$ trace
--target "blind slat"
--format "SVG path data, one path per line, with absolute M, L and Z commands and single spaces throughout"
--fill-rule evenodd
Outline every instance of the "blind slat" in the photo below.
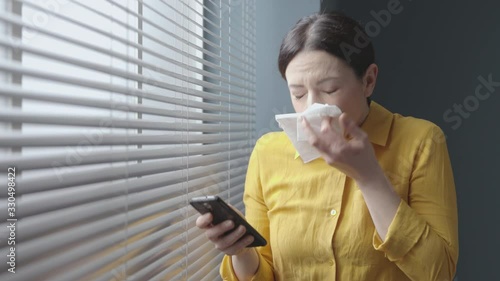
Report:
M 99 138 L 97 141 L 91 138 L 96 137 L 90 133 L 89 136 L 81 136 L 81 134 L 61 134 L 54 136 L 43 134 L 11 134 L 8 136 L 0 136 L 0 147 L 39 147 L 56 146 L 60 147 L 69 146 L 93 145 L 95 146 L 118 145 L 155 145 L 178 144 L 191 144 L 214 143 L 228 141 L 240 141 L 246 139 L 246 133 L 220 134 L 195 134 L 189 135 L 185 134 L 179 135 L 165 135 L 167 134 L 143 135 L 111 134 L 107 133 L 95 132 Z
M 125 94 L 134 93 L 138 96 L 143 96 L 143 92 L 147 93 L 147 91 L 136 90 L 125 86 L 116 85 L 93 81 L 94 80 L 76 78 L 66 75 L 62 75 L 44 72 L 43 70 L 39 70 L 32 68 L 23 67 L 21 63 L 0 62 L 0 70 L 25 76 L 30 76 L 43 79 L 89 88 Z M 197 90 L 173 85 L 166 83 L 161 83 L 161 85 L 164 89 L 202 98 L 209 100 L 233 103 L 240 105 L 247 105 L 248 102 L 240 98 L 233 98 L 226 96 L 221 96 Z
M 246 116 L 230 116 L 232 122 L 246 122 L 244 123 L 239 123 L 229 126 L 226 124 L 217 124 L 176 122 L 175 119 L 172 122 L 143 120 L 135 120 L 122 118 L 98 117 L 76 116 L 67 117 L 66 115 L 58 114 L 36 113 L 30 113 L 19 110 L 5 110 L 0 113 L 0 122 L 12 122 L 36 124 L 59 125 L 73 126 L 94 127 L 103 129 L 108 128 L 140 129 L 147 130 L 164 131 L 213 133 L 222 132 L 241 132 L 249 129 L 250 123 L 244 124 L 248 121 Z M 185 120 L 192 120 L 217 122 L 228 118 L 220 115 L 192 112 L 180 112 L 171 110 L 169 113 L 173 118 L 181 118 Z
M 38 155 L 29 156 L 15 155 L 13 156 L 9 155 L 0 159 L 0 170 L 6 170 L 10 167 L 14 166 L 21 170 L 44 169 L 53 167 L 53 163 L 64 163 L 67 167 L 94 164 L 110 163 L 127 161 L 156 159 L 180 157 L 185 156 L 193 156 L 201 154 L 210 154 L 228 151 L 228 144 L 208 144 L 206 145 L 178 146 L 173 147 L 169 146 L 161 148 L 150 149 L 146 148 L 121 150 L 103 151 L 95 151 L 87 152 L 82 155 L 78 154 L 78 161 L 72 161 L 68 156 L 67 152 L 63 153 L 55 153 L 48 155 Z M 241 151 L 245 151 L 251 148 L 247 141 L 231 142 L 229 149 L 236 147 Z
M 58 170 L 56 166 L 52 173 L 45 175 L 35 176 L 27 178 L 23 177 L 18 177 L 17 182 L 20 193 L 37 192 L 60 188 L 65 188 L 70 186 L 94 183 L 113 180 L 118 180 L 131 177 L 136 177 L 154 174 L 171 171 L 177 171 L 189 167 L 194 167 L 213 164 L 219 161 L 224 161 L 228 159 L 229 153 L 223 153 L 214 155 L 189 157 L 189 161 L 184 158 L 170 159 L 152 162 L 133 164 L 123 167 L 90 168 L 83 170 Z M 92 174 L 92 178 L 88 177 Z
M 18 211 L 19 216 L 26 217 L 88 203 L 120 196 L 125 193 L 123 190 L 124 182 L 118 182 L 114 183 L 108 183 L 89 186 L 73 187 L 61 190 L 55 190 L 48 192 L 36 193 L 35 195 L 25 194 L 18 202 L 24 207 Z M 188 189 L 198 190 L 200 185 L 210 186 L 214 186 L 214 182 L 217 181 L 216 187 L 222 184 L 220 179 L 229 177 L 230 179 L 244 174 L 246 170 L 246 161 L 239 159 L 202 167 L 196 167 L 189 170 L 189 180 L 186 185 Z M 177 194 L 185 190 L 186 186 L 185 182 L 187 177 L 177 172 L 170 172 L 157 175 L 128 180 L 126 183 L 127 187 L 127 194 L 142 192 L 149 190 L 164 190 L 168 187 L 169 191 L 164 194 Z M 2 221 L 7 219 L 7 215 L 3 216 L 4 213 L 0 213 Z M 211 189 L 204 188 L 207 192 Z M 228 165 L 231 169 L 227 170 Z M 5 205 L 7 201 L 4 200 Z
M 52 93 L 44 91 L 23 89 L 17 86 L 2 86 L 0 89 L 0 96 L 8 97 L 52 102 L 56 103 L 85 106 L 91 108 L 108 109 L 138 113 L 142 113 L 160 116 L 170 116 L 170 110 L 165 110 L 164 108 L 144 105 L 93 99 L 89 98 L 82 98 L 69 96 L 59 93 Z M 233 113 L 249 115 L 253 116 L 252 109 L 230 104 L 223 105 L 194 101 L 189 101 L 189 108 L 226 113 Z M 145 95 L 142 98 L 165 102 L 174 105 L 186 106 L 186 100 L 176 98 L 157 95 Z

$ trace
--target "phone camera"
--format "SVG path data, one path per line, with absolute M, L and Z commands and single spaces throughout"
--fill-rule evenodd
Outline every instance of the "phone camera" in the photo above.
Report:
M 205 208 L 206 208 L 210 211 L 212 211 L 211 205 L 207 203 L 205 203 L 203 204 Z

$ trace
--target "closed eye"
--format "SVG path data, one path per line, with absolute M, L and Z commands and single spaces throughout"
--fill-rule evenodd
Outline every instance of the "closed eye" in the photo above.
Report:
M 305 96 L 307 93 L 308 92 L 298 91 L 291 91 L 291 95 L 293 96 L 295 100 L 298 100 Z

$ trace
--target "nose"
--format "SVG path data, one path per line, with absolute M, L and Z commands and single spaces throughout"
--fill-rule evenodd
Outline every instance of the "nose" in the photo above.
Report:
M 319 93 L 311 91 L 310 91 L 307 96 L 308 97 L 307 102 L 307 107 L 311 106 L 312 104 L 317 103 L 324 104 L 324 102 L 321 97 Z

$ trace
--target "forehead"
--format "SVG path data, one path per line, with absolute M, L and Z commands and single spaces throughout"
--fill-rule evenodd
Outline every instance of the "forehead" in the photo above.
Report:
M 345 71 L 349 71 L 349 67 L 340 59 L 324 51 L 305 51 L 298 54 L 292 59 L 287 67 L 285 74 L 288 82 L 306 79 L 309 80 L 316 80 L 331 76 L 338 77 L 346 75 Z

